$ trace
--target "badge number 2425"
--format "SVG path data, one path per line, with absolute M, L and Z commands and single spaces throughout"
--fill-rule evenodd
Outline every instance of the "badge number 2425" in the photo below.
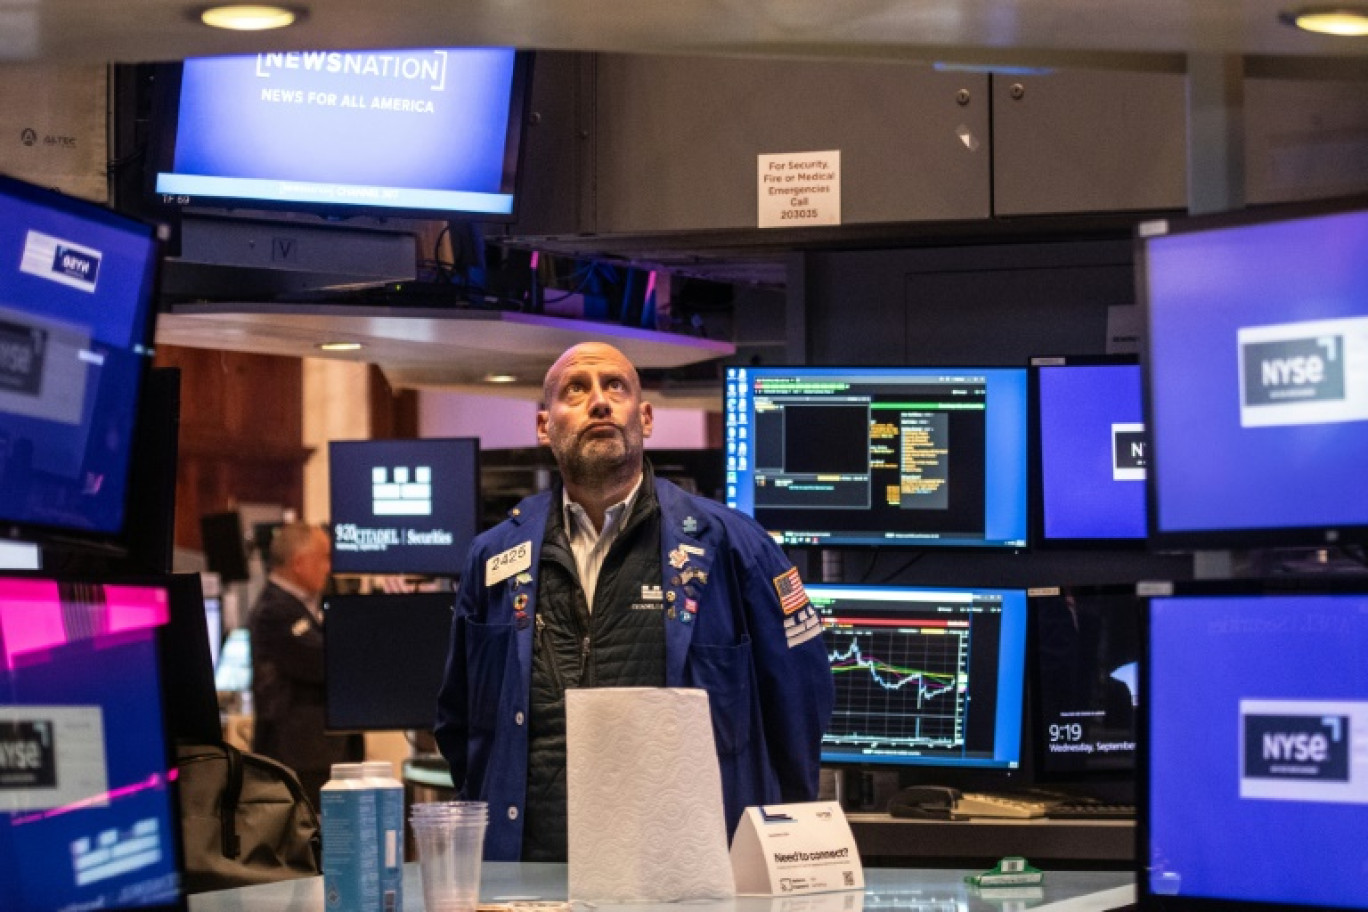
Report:
M 529 540 L 515 546 L 490 558 L 486 562 L 486 585 L 492 585 L 531 567 L 531 541 Z

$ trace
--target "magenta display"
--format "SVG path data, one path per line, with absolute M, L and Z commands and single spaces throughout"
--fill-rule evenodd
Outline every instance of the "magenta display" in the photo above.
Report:
M 0 892 L 6 912 L 59 912 L 72 909 L 182 910 L 179 837 L 156 633 L 168 620 L 168 595 L 160 587 L 65 583 L 46 579 L 0 578 L 0 819 Z

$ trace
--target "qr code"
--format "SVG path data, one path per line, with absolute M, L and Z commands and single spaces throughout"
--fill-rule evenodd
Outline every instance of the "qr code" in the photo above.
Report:
M 853 871 L 843 871 L 843 877 L 844 885 L 848 887 L 854 886 L 855 880 Z

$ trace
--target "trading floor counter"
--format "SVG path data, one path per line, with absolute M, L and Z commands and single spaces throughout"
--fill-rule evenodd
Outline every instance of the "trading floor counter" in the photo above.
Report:
M 1042 886 L 980 890 L 965 883 L 962 876 L 972 871 L 905 869 L 866 869 L 866 890 L 862 893 L 852 891 L 784 897 L 745 897 L 715 902 L 622 904 L 574 903 L 574 912 L 588 912 L 595 908 L 611 908 L 617 912 L 677 912 L 684 907 L 693 912 L 867 912 L 871 910 L 985 912 L 1034 909 L 1076 912 L 1102 912 L 1134 903 L 1134 875 L 1128 872 L 1090 872 L 1048 871 Z M 324 912 L 322 877 L 313 877 L 273 884 L 195 895 L 190 898 L 189 912 Z M 480 894 L 482 904 L 514 900 L 564 900 L 567 895 L 567 867 L 561 864 L 485 863 Z M 420 876 L 417 862 L 405 866 L 403 912 L 424 912 Z

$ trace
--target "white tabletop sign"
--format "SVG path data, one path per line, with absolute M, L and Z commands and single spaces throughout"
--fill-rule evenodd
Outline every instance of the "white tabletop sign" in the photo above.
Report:
M 747 807 L 734 837 L 730 854 L 737 893 L 753 895 L 787 895 L 847 890 L 864 890 L 863 870 L 854 838 L 843 812 L 836 801 Z
M 758 156 L 758 228 L 841 225 L 841 174 L 839 149 L 814 152 L 763 154 Z

